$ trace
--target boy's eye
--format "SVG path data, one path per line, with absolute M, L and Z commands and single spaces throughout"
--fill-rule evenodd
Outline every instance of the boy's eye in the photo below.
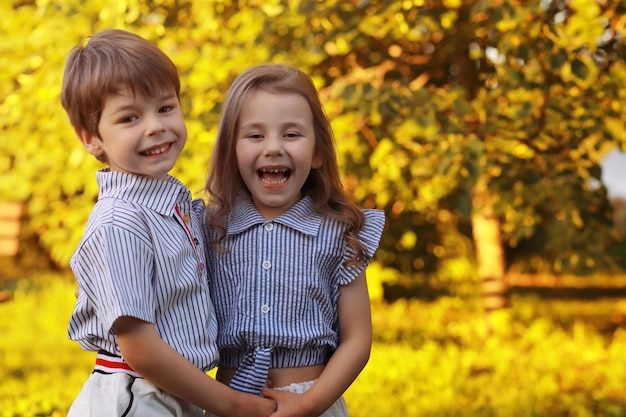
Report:
M 119 121 L 122 123 L 130 123 L 138 119 L 137 118 L 136 116 L 128 116 L 123 118 Z

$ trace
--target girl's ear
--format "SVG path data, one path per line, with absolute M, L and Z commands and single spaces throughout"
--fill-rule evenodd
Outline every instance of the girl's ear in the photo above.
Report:
M 311 164 L 311 168 L 314 169 L 318 169 L 323 165 L 321 157 L 316 155 L 317 156 L 314 156 Z
M 104 150 L 101 145 L 101 139 L 96 135 L 91 134 L 82 128 L 75 128 L 76 135 L 82 144 L 85 149 L 91 154 L 101 161 L 104 155 Z

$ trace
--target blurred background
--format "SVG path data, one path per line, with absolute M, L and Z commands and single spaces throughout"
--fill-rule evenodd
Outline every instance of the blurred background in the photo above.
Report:
M 333 125 L 345 187 L 362 207 L 384 209 L 388 225 L 375 261 L 368 270 L 375 336 L 371 361 L 346 395 L 351 416 L 626 416 L 626 324 L 626 176 L 626 0 L 488 0 L 409 0 L 387 1 L 349 0 L 6 0 L 0 3 L 0 210 L 0 416 L 63 416 L 90 371 L 94 357 L 66 339 L 66 329 L 74 298 L 74 286 L 68 263 L 97 195 L 95 172 L 101 165 L 81 147 L 58 100 L 64 64 L 68 50 L 104 28 L 125 28 L 154 42 L 172 58 L 181 74 L 181 98 L 189 134 L 187 145 L 172 173 L 197 193 L 203 188 L 223 98 L 232 80 L 247 67 L 264 62 L 286 62 L 312 75 Z

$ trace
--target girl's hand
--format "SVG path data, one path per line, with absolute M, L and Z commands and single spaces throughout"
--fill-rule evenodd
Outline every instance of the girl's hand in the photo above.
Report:
M 309 396 L 305 394 L 299 394 L 272 389 L 262 391 L 262 395 L 266 398 L 272 399 L 276 401 L 277 407 L 276 411 L 269 417 L 315 417 L 320 415 L 323 411 L 319 412 L 315 410 L 315 404 L 311 403 Z

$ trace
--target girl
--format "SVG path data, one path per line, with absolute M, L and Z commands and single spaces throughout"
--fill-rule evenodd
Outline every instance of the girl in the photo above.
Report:
M 332 131 L 312 80 L 300 70 L 284 65 L 260 65 L 248 69 L 235 80 L 226 97 L 206 187 L 209 198 L 207 237 L 214 249 L 209 251 L 208 270 L 215 275 L 210 283 L 217 313 L 219 333 L 217 342 L 221 357 L 217 379 L 240 391 L 264 395 L 277 400 L 278 408 L 273 416 L 347 416 L 343 394 L 367 363 L 371 347 L 371 318 L 365 271 L 378 245 L 384 225 L 384 213 L 379 210 L 361 210 L 351 203 L 341 185 Z M 279 387 L 275 390 L 262 390 L 266 387 Z

